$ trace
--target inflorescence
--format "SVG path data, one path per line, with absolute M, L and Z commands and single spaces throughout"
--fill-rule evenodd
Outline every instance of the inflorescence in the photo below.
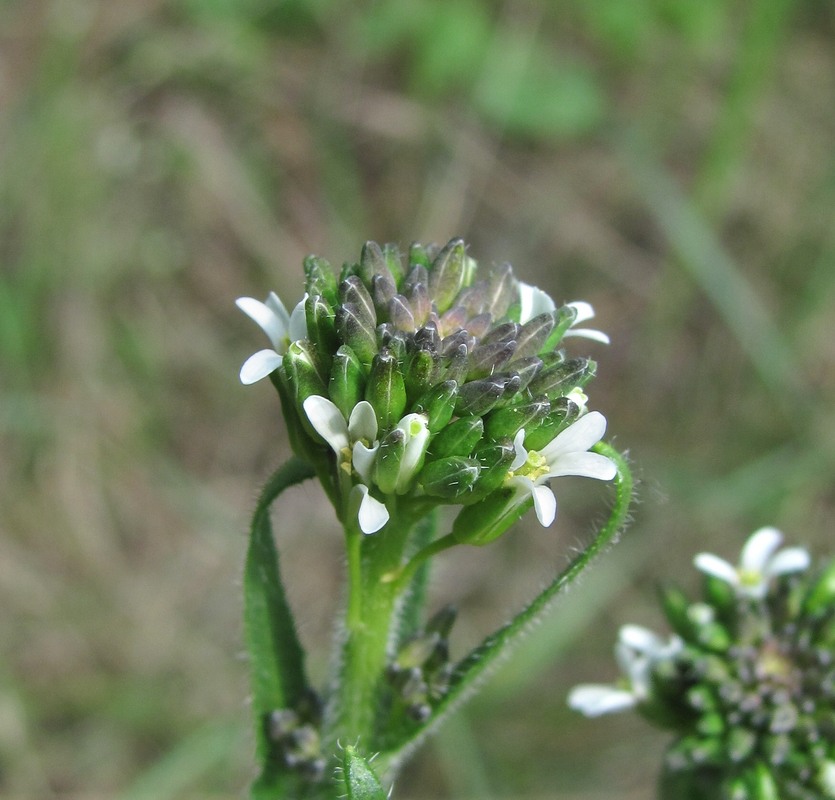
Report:
M 634 707 L 656 725 L 676 731 L 676 738 L 667 750 L 661 797 L 708 797 L 723 800 L 815 800 L 835 797 L 835 561 L 817 575 L 809 574 L 810 556 L 803 548 L 778 549 L 783 536 L 771 527 L 758 530 L 747 540 L 737 567 L 712 554 L 698 554 L 694 563 L 705 575 L 704 599 L 693 603 L 676 587 L 662 590 L 664 612 L 675 633 L 666 640 L 639 626 L 623 626 L 615 651 L 624 676 L 618 686 L 586 685 L 575 687 L 569 696 L 569 705 L 590 717 Z

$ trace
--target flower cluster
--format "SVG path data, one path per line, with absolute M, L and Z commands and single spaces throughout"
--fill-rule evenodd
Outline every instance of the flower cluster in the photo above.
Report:
M 452 530 L 457 541 L 482 545 L 504 532 L 523 510 L 532 504 L 542 525 L 552 524 L 557 504 L 547 482 L 557 476 L 576 475 L 611 481 L 617 471 L 611 460 L 590 450 L 605 434 L 606 420 L 599 412 L 587 411 L 584 387 L 595 374 L 596 364 L 586 357 L 568 357 L 559 344 L 570 335 L 607 343 L 605 333 L 576 326 L 594 316 L 591 306 L 581 301 L 558 307 L 544 291 L 518 281 L 507 264 L 481 272 L 459 238 L 442 247 L 412 244 L 405 264 L 396 246 L 367 242 L 357 263 L 345 263 L 338 275 L 325 260 L 311 255 L 305 261 L 306 293 L 290 314 L 274 293 L 264 302 L 241 297 L 237 305 L 265 331 L 273 347 L 256 353 L 241 367 L 241 382 L 248 384 L 269 376 L 279 392 L 295 452 L 313 464 L 343 523 L 373 535 L 406 507 L 415 519 L 439 503 L 463 505 Z
M 661 788 L 662 798 L 707 797 L 723 800 L 817 800 L 835 797 L 835 561 L 816 575 L 809 572 L 810 556 L 803 548 L 778 549 L 783 537 L 775 528 L 758 529 L 746 542 L 737 568 L 712 554 L 698 554 L 694 564 L 705 574 L 704 599 L 691 603 L 679 589 L 667 588 L 662 593 L 663 608 L 675 634 L 667 642 L 641 627 L 627 626 L 621 630 L 616 652 L 625 677 L 618 686 L 584 685 L 573 688 L 568 704 L 590 717 L 634 707 L 656 725 L 676 731 L 676 738 L 667 750 Z

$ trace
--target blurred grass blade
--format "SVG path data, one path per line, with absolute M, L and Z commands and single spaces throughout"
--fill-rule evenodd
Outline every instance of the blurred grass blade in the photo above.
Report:
M 230 754 L 234 751 L 236 744 L 246 740 L 238 723 L 226 723 L 221 725 L 201 728 L 179 742 L 176 747 L 147 769 L 119 796 L 119 800 L 176 800 L 187 795 L 187 790 L 203 776 L 231 761 Z
M 633 488 L 633 481 L 624 456 L 602 441 L 592 449 L 615 461 L 618 471 L 615 481 L 615 501 L 609 517 L 590 544 L 547 586 L 518 614 L 508 623 L 488 637 L 456 666 L 447 694 L 440 700 L 426 724 L 411 733 L 398 749 L 383 755 L 386 766 L 399 762 L 417 745 L 429 728 L 434 728 L 472 694 L 478 683 L 542 617 L 551 607 L 554 601 L 580 574 L 599 553 L 614 541 L 628 520 Z
M 797 385 L 798 377 L 790 348 L 771 319 L 760 299 L 700 215 L 650 152 L 645 143 L 634 134 L 616 142 L 624 163 L 631 172 L 637 187 L 653 216 L 662 229 L 680 262 L 715 306 L 753 363 L 763 382 L 786 407 L 790 403 L 795 414 L 797 400 L 803 394 Z
M 287 488 L 314 476 L 314 469 L 301 459 L 293 458 L 274 473 L 265 486 L 259 498 L 253 518 L 244 574 L 244 594 L 245 640 L 250 661 L 253 711 L 256 722 L 257 753 L 260 764 L 265 767 L 269 752 L 266 717 L 274 710 L 293 706 L 303 695 L 307 687 L 304 668 L 304 655 L 280 576 L 278 554 L 273 537 L 269 513 L 270 505 Z

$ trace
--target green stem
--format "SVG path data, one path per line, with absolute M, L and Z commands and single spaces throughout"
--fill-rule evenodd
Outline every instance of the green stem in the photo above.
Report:
M 393 584 L 397 594 L 405 590 L 418 568 L 429 558 L 459 543 L 457 539 L 450 533 L 424 547 L 414 555 L 408 563 L 396 571 L 383 576 L 383 580 Z

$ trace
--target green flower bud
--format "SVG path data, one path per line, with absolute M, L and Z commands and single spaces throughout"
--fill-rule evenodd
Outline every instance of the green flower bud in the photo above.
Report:
M 562 339 L 567 330 L 573 325 L 577 318 L 577 312 L 574 307 L 567 305 L 558 309 L 555 313 L 555 326 L 546 340 L 543 350 L 547 351 L 556 348 Z
M 551 409 L 550 402 L 545 398 L 538 398 L 527 403 L 516 405 L 512 405 L 490 412 L 485 421 L 485 429 L 489 437 L 495 439 L 506 437 L 512 439 L 518 431 L 524 428 L 527 433 L 532 432 L 545 418 Z
M 405 382 L 407 397 L 412 401 L 420 397 L 433 382 L 433 377 L 438 367 L 438 358 L 437 354 L 427 349 L 420 348 L 413 352 L 409 359 L 405 375 Z
M 445 312 L 452 304 L 463 285 L 466 271 L 465 266 L 466 254 L 464 242 L 461 238 L 451 240 L 440 252 L 432 264 L 429 276 L 429 289 L 439 313 Z
M 521 503 L 516 506 L 511 505 L 514 493 L 512 489 L 504 488 L 492 492 L 481 502 L 465 506 L 453 522 L 452 535 L 459 543 L 480 546 L 490 543 L 508 530 L 526 511 L 530 503 Z
M 518 358 L 538 355 L 543 349 L 544 345 L 555 325 L 554 312 L 547 312 L 534 317 L 521 327 L 516 338 L 517 344 L 516 354 Z
M 387 243 L 382 246 L 383 254 L 387 268 L 395 283 L 399 283 L 403 276 L 403 271 L 401 255 L 397 244 L 393 243 Z
M 353 304 L 343 304 L 337 308 L 335 321 L 338 334 L 341 340 L 351 348 L 364 366 L 369 366 L 377 352 L 377 340 L 375 328 L 367 316 L 363 316 L 357 306 Z
M 325 298 L 332 308 L 338 304 L 338 298 L 336 277 L 330 264 L 325 259 L 311 255 L 304 259 L 304 269 L 306 277 L 306 290 L 309 296 L 319 295 Z
M 582 358 L 574 358 L 550 368 L 544 368 L 530 384 L 529 388 L 533 395 L 544 395 L 550 398 L 554 398 L 567 395 L 570 391 L 576 388 L 582 388 L 596 374 L 596 363 L 590 359 Z
M 387 795 L 380 782 L 367 760 L 360 755 L 353 745 L 345 745 L 341 776 L 346 800 L 387 800 Z
M 401 331 L 408 333 L 414 332 L 416 325 L 410 302 L 403 294 L 396 294 L 390 300 L 387 307 L 388 317 L 396 328 Z
M 384 273 L 388 273 L 388 268 L 380 246 L 375 241 L 368 241 L 363 246 L 361 253 L 358 275 L 366 285 L 371 285 L 375 275 Z
M 508 366 L 508 371 L 513 375 L 518 375 L 520 382 L 519 391 L 525 390 L 542 369 L 542 360 L 534 355 L 520 359 L 515 357 Z
M 462 385 L 459 391 L 454 411 L 460 416 L 472 414 L 482 416 L 494 407 L 508 388 L 511 381 L 503 376 L 495 376 L 487 378 L 471 381 Z
M 475 456 L 481 467 L 481 472 L 474 488 L 472 502 L 482 498 L 493 492 L 502 485 L 507 475 L 508 469 L 514 457 L 515 453 L 511 439 L 505 439 L 500 441 L 486 443 L 476 451 Z
M 519 296 L 518 283 L 514 277 L 512 268 L 509 263 L 505 263 L 493 269 L 489 280 L 487 305 L 485 310 L 492 314 L 494 320 L 505 316 L 511 304 L 515 302 Z
M 429 457 L 433 460 L 447 458 L 453 456 L 468 456 L 481 438 L 484 431 L 484 424 L 482 418 L 475 416 L 468 416 L 460 418 L 443 429 L 433 440 Z
M 384 494 L 393 494 L 396 488 L 406 447 L 406 439 L 404 431 L 395 427 L 381 442 L 376 456 L 374 472 L 374 481 Z
M 822 613 L 826 611 L 832 613 L 835 608 L 835 560 L 833 560 L 824 570 L 812 587 L 807 596 L 804 605 L 805 609 L 811 613 Z
M 332 307 L 322 295 L 309 295 L 305 303 L 305 314 L 308 336 L 315 345 L 320 353 L 332 353 L 338 345 L 335 323 L 335 313 Z
M 420 474 L 419 481 L 427 495 L 448 500 L 457 498 L 469 491 L 475 483 L 480 471 L 479 464 L 475 460 L 456 456 L 452 456 L 433 461 L 425 466 Z
M 433 261 L 428 252 L 426 247 L 419 243 L 415 242 L 411 244 L 409 251 L 409 270 L 416 266 L 422 266 L 428 271 Z
M 347 420 L 352 410 L 363 397 L 365 384 L 365 374 L 359 360 L 352 350 L 347 345 L 343 345 L 337 350 L 332 363 L 328 387 L 328 395 Z
M 285 372 L 290 390 L 297 407 L 300 409 L 304 400 L 311 395 L 327 395 L 328 374 L 322 367 L 321 360 L 315 346 L 308 340 L 299 340 L 291 344 L 283 359 L 282 368 Z M 300 416 L 304 419 L 305 415 L 301 412 Z
M 750 793 L 751 800 L 780 800 L 780 795 L 774 779 L 770 771 L 766 765 L 758 762 L 754 767 L 747 771 L 746 777 L 746 783 Z
M 468 350 L 467 345 L 462 343 L 446 353 L 441 363 L 442 373 L 446 381 L 455 381 L 460 387 L 465 383 L 469 369 L 468 362 Z
M 455 381 L 447 380 L 434 387 L 424 394 L 414 405 L 415 411 L 427 414 L 430 433 L 438 433 L 449 423 L 454 413 L 455 399 L 458 389 L 458 385 Z
M 381 429 L 389 429 L 402 415 L 406 406 L 406 393 L 403 375 L 399 372 L 397 359 L 387 350 L 383 350 L 374 356 L 366 389 L 366 399 L 374 409 Z
M 516 341 L 498 342 L 477 345 L 469 355 L 469 367 L 467 377 L 471 380 L 492 375 L 497 371 L 502 369 L 513 357 L 516 347 Z
M 377 324 L 377 318 L 372 298 L 368 290 L 358 276 L 350 276 L 340 283 L 339 289 L 340 301 L 342 305 L 354 306 L 365 327 L 374 330 Z
M 725 722 L 723 716 L 718 713 L 710 713 L 701 715 L 697 723 L 696 728 L 697 733 L 702 736 L 707 737 L 719 736 L 725 731 Z

